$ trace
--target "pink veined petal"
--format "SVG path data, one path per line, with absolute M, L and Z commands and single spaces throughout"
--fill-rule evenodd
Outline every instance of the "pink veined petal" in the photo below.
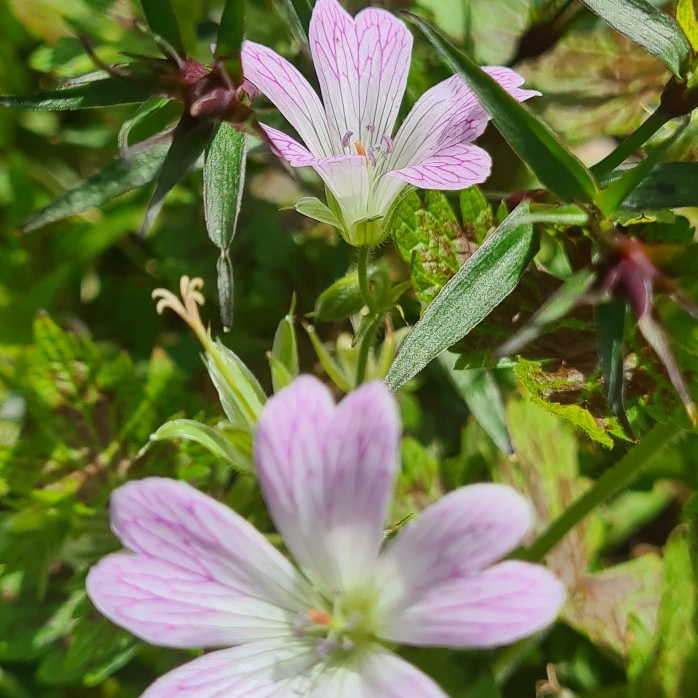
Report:
M 358 65 L 359 79 L 360 119 L 362 128 L 360 140 L 368 148 L 381 143 L 383 134 L 391 137 L 407 83 L 413 40 L 412 35 L 403 23 L 390 13 L 379 9 L 368 8 L 356 14 L 355 23 L 359 44 L 359 60 Z
M 333 139 L 336 154 L 342 152 L 341 144 L 345 135 L 350 132 L 353 136 L 352 140 L 360 140 L 361 132 L 358 75 L 358 42 L 353 17 L 335 0 L 317 0 L 313 9 L 308 36 L 312 55 L 319 81 L 328 122 Z
M 488 153 L 479 147 L 472 145 L 457 143 L 440 150 L 433 155 L 425 159 L 419 164 L 386 173 L 387 177 L 394 177 L 423 189 L 454 190 L 460 190 L 486 181 L 491 172 L 492 160 Z
M 468 144 L 483 133 L 490 118 L 472 91 L 460 75 L 455 75 L 432 88 L 422 95 L 404 121 L 395 138 L 394 150 L 388 165 L 388 170 L 399 170 L 422 163 L 426 159 L 455 144 Z M 518 89 L 524 80 L 515 72 L 507 68 L 490 67 L 484 69 L 516 98 L 522 101 L 540 93 L 534 91 Z
M 133 552 L 160 560 L 193 574 L 198 574 L 246 595 L 276 604 L 292 611 L 307 609 L 308 590 L 307 583 L 288 560 L 278 551 L 248 522 L 227 507 L 184 483 L 163 478 L 149 478 L 130 482 L 115 490 L 111 498 L 111 519 L 113 529 L 124 545 Z
M 181 666 L 160 678 L 145 691 L 141 698 L 273 698 L 284 698 L 288 696 L 305 696 L 315 680 L 314 672 L 317 656 L 305 643 L 263 641 L 251 643 L 235 648 L 213 652 Z
M 393 615 L 380 633 L 383 638 L 403 644 L 457 648 L 485 648 L 511 643 L 543 629 L 556 619 L 565 597 L 564 586 L 554 575 L 542 566 L 516 561 L 505 561 L 472 576 L 461 578 L 433 589 L 416 603 L 398 615 Z
M 334 152 L 333 145 L 322 105 L 316 93 L 300 72 L 285 59 L 269 48 L 246 40 L 242 48 L 241 57 L 245 78 L 272 102 L 298 133 L 310 151 L 317 157 L 331 156 Z
M 292 167 L 298 167 L 311 166 L 317 162 L 319 158 L 314 157 L 310 151 L 297 141 L 283 132 L 263 124 L 259 124 L 268 136 L 277 155 L 287 161 Z
M 380 560 L 383 581 L 382 604 L 389 615 L 399 615 L 405 607 L 417 601 L 423 596 L 458 578 L 479 572 L 511 551 L 519 544 L 530 528 L 532 516 L 530 504 L 521 494 L 509 486 L 491 483 L 479 483 L 458 489 L 427 508 L 418 519 L 407 524 L 397 535 L 382 554 Z
M 295 558 L 311 578 L 327 593 L 366 581 L 367 571 L 374 563 L 381 543 L 387 504 L 397 464 L 399 425 L 394 402 L 381 383 L 368 384 L 353 392 L 335 408 L 328 390 L 316 378 L 302 377 L 268 401 L 260 419 L 255 436 L 255 455 L 259 479 L 265 499 L 274 520 Z
M 406 85 L 413 39 L 404 24 L 390 13 L 372 8 L 360 12 L 355 19 L 335 0 L 318 0 L 314 8 L 309 30 L 309 41 L 320 84 L 327 117 L 338 152 L 342 152 L 342 140 L 350 133 L 349 142 L 359 141 L 368 149 L 381 142 L 383 134 L 391 136 Z
M 227 586 L 206 576 L 153 558 L 125 553 L 119 553 L 105 557 L 89 571 L 86 584 L 88 594 L 102 614 L 147 642 L 157 645 L 175 647 L 225 647 L 259 639 L 291 637 L 294 614 L 266 601 L 243 595 Z

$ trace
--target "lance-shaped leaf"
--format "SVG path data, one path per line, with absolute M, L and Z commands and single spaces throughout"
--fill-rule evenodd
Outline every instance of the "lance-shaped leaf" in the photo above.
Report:
M 308 37 L 308 31 L 314 3 L 314 0 L 281 0 L 281 7 L 284 13 L 288 25 L 299 43 L 308 56 L 310 54 L 310 47 Z
M 48 111 L 55 111 L 72 110 L 138 103 L 142 102 L 149 98 L 153 91 L 154 86 L 143 82 L 128 81 L 117 77 L 110 76 L 105 78 L 70 86 L 60 89 L 18 96 L 0 96 L 0 106 L 22 109 Z
M 245 179 L 247 146 L 247 135 L 222 122 L 207 149 L 204 168 L 204 205 L 205 217 L 208 234 L 213 243 L 222 251 L 218 263 L 218 284 L 221 319 L 226 332 L 232 325 L 232 285 L 233 272 L 229 254 L 229 249 L 235 234 L 240 210 Z
M 529 206 L 525 202 L 513 211 L 505 222 L 507 229 L 495 231 L 469 259 L 445 286 L 406 338 L 386 378 L 387 387 L 393 392 L 415 375 L 444 350 L 464 337 L 498 305 L 517 285 L 521 275 L 535 254 L 538 247 L 532 224 L 528 223 L 509 229 L 510 217 L 517 218 L 528 214 Z
M 698 51 L 698 20 L 696 16 L 696 11 L 694 3 L 695 0 L 679 0 L 676 12 L 676 18 L 678 23 L 691 45 L 694 51 Z
M 440 355 L 439 360 L 446 370 L 453 384 L 475 419 L 490 437 L 502 453 L 510 456 L 514 451 L 512 441 L 506 422 L 505 407 L 502 393 L 490 370 L 486 369 L 476 369 L 456 370 L 455 366 L 459 355 L 449 352 L 444 352 Z
M 272 349 L 268 354 L 271 368 L 273 389 L 275 393 L 290 384 L 299 373 L 299 363 L 297 341 L 294 315 L 296 299 L 294 294 L 288 314 L 281 320 L 275 333 Z
M 253 468 L 251 455 L 238 448 L 222 433 L 207 425 L 189 419 L 176 419 L 166 423 L 150 436 L 150 441 L 158 441 L 175 439 L 179 438 L 189 440 L 198 443 L 236 470 L 246 473 L 253 473 Z M 249 433 L 241 433 L 245 437 L 249 439 Z
M 642 182 L 628 196 L 622 203 L 621 208 L 625 210 L 641 211 L 646 210 L 658 210 L 671 208 L 698 207 L 698 163 L 680 162 L 682 163 L 663 163 L 656 165 Z M 624 171 L 616 171 L 613 175 L 618 176 Z
M 598 336 L 600 360 L 604 378 L 604 388 L 611 413 L 620 423 L 628 437 L 633 438 L 633 432 L 625 409 L 624 398 L 623 340 L 627 307 L 627 302 L 618 298 L 614 298 L 610 301 L 599 305 L 595 308 L 595 318 Z
M 680 27 L 674 19 L 661 11 L 647 0 L 581 0 L 581 2 L 613 28 L 633 41 L 659 60 L 678 77 L 682 77 L 683 70 L 691 55 L 691 47 Z
M 149 27 L 153 34 L 169 43 L 170 45 L 181 58 L 187 55 L 177 17 L 173 8 L 169 0 L 141 0 L 141 4 Z
M 595 272 L 589 269 L 584 269 L 568 278 L 562 285 L 519 331 L 497 349 L 496 356 L 501 357 L 510 355 L 515 353 L 534 340 L 544 332 L 546 326 L 564 316 L 582 300 L 585 294 L 589 291 L 597 276 Z
M 227 0 L 222 15 L 218 32 L 215 52 L 216 58 L 222 61 L 229 75 L 237 87 L 241 83 L 242 71 L 240 57 L 240 52 L 244 36 L 245 14 L 245 0 Z
M 179 180 L 197 161 L 199 157 L 203 152 L 213 133 L 214 125 L 205 123 L 194 130 L 186 130 L 183 126 L 184 121 L 181 121 L 174 133 L 172 143 L 166 155 L 158 176 L 155 190 L 149 204 L 141 229 L 140 234 L 145 235 L 151 227 L 162 207 L 165 198 Z
M 123 157 L 127 156 L 129 136 L 132 129 L 140 124 L 153 114 L 158 112 L 170 101 L 165 98 L 155 97 L 150 97 L 143 103 L 138 108 L 131 117 L 124 121 L 119 131 L 118 138 L 118 147 Z
M 622 203 L 638 186 L 649 174 L 653 168 L 677 141 L 684 135 L 687 122 L 672 135 L 658 146 L 648 152 L 647 157 L 635 166 L 625 171 L 620 178 L 612 183 L 595 197 L 594 202 L 599 209 L 605 216 L 610 217 L 615 213 Z
M 531 168 L 543 185 L 564 201 L 590 201 L 598 191 L 595 180 L 589 171 L 554 135 L 541 121 L 536 118 L 520 103 L 510 95 L 492 78 L 455 47 L 436 29 L 426 21 L 410 13 L 405 13 L 408 18 L 418 26 L 437 50 L 444 63 L 456 73 L 460 73 L 490 114 L 496 127 L 521 159 Z
M 76 186 L 24 220 L 19 231 L 25 233 L 39 228 L 50 223 L 97 207 L 120 195 L 150 182 L 161 168 L 167 152 L 167 146 L 160 146 L 138 154 L 128 160 L 118 159 Z

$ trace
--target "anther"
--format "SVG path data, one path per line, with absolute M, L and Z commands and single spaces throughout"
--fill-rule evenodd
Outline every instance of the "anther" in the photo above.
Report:
M 367 154 L 365 149 L 363 145 L 360 141 L 355 141 L 354 144 L 359 155 L 367 159 Z
M 366 129 L 369 133 L 373 134 L 375 132 L 375 128 L 372 124 L 368 124 L 366 127 Z
M 349 146 L 353 132 L 350 131 L 346 133 L 342 139 L 341 144 L 342 142 L 342 147 L 345 148 Z
M 309 621 L 316 625 L 329 626 L 332 622 L 332 618 L 330 614 L 323 610 L 319 609 L 311 609 L 306 612 L 306 616 Z
M 386 146 L 387 152 L 388 154 L 392 153 L 394 149 L 394 145 L 392 140 L 387 134 L 383 134 L 382 139 Z
M 334 639 L 326 638 L 328 639 L 322 639 L 317 641 L 316 645 L 316 649 L 318 654 L 323 657 L 327 655 L 338 647 L 338 642 Z

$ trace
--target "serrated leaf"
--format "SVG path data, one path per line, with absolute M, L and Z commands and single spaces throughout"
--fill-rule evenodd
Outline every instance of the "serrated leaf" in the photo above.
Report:
M 208 234 L 213 243 L 221 250 L 228 250 L 235 234 L 244 189 L 248 136 L 226 123 L 221 123 L 215 135 L 207 146 L 204 170 L 204 210 Z
M 169 0 L 141 0 L 141 4 L 149 27 L 153 34 L 169 43 L 170 45 L 180 57 L 185 57 L 187 54 L 184 44 L 178 20 L 175 12 Z
M 492 78 L 449 42 L 442 34 L 426 21 L 410 13 L 405 13 L 410 20 L 419 27 L 435 48 L 446 65 L 456 73 L 460 73 L 492 117 L 493 123 L 515 152 L 533 171 L 543 184 L 564 201 L 590 201 L 597 192 L 596 182 L 589 171 L 576 156 L 566 149 L 545 125 L 509 94 Z
M 403 202 L 397 210 L 394 223 L 394 236 L 397 250 L 403 259 L 410 264 L 410 272 L 412 283 L 418 298 L 426 303 L 430 303 L 474 251 L 475 247 L 461 228 L 445 196 L 439 191 L 425 191 L 422 199 L 415 193 L 410 194 Z
M 689 41 L 694 51 L 698 51 L 698 20 L 696 16 L 695 0 L 679 0 L 676 11 L 676 20 Z
M 514 290 L 522 274 L 534 255 L 537 247 L 533 226 L 528 223 L 502 232 L 495 231 L 445 286 L 406 338 L 386 378 L 387 387 L 393 392 L 415 375 L 444 350 L 464 337 Z M 528 214 L 528 204 L 523 203 L 509 215 L 514 218 Z
M 240 52 L 244 36 L 245 20 L 245 0 L 227 0 L 222 14 L 216 41 L 216 57 L 224 62 L 225 68 L 236 86 L 241 82 L 242 72 L 240 57 Z
M 461 191 L 460 196 L 460 208 L 463 227 L 468 238 L 474 240 L 475 243 L 479 245 L 484 241 L 487 235 L 494 226 L 494 220 L 492 208 L 482 193 L 479 187 L 472 186 Z
M 167 151 L 167 146 L 158 146 L 150 150 L 140 153 L 127 160 L 118 159 L 50 203 L 24 220 L 20 227 L 20 232 L 25 233 L 62 219 L 100 206 L 122 194 L 151 182 L 163 165 Z
M 646 0 L 581 0 L 581 2 L 616 30 L 636 43 L 659 60 L 680 79 L 683 75 L 683 71 L 691 54 L 691 47 L 676 21 Z
M 0 106 L 21 109 L 49 111 L 74 110 L 137 103 L 147 100 L 152 93 L 151 86 L 110 76 L 105 78 L 67 87 L 60 89 L 19 96 L 0 96 Z
M 253 473 L 253 467 L 250 452 L 246 453 L 239 449 L 222 433 L 205 424 L 187 419 L 177 419 L 165 423 L 149 437 L 151 441 L 156 441 L 176 439 L 185 439 L 198 443 L 234 469 L 244 473 Z M 249 440 L 249 434 L 246 435 Z
M 211 138 L 214 128 L 214 124 L 204 124 L 192 131 L 186 131 L 178 127 L 175 131 L 172 142 L 168 150 L 158 174 L 155 189 L 148 206 L 141 229 L 141 235 L 145 235 L 150 229 L 161 209 L 165 198 L 185 173 L 194 166 L 200 156 L 204 151 Z
M 628 436 L 632 438 L 633 434 L 627 415 L 624 402 L 624 385 L 623 362 L 624 355 L 623 342 L 627 305 L 625 301 L 620 299 L 614 299 L 595 308 L 595 317 L 599 343 L 599 353 L 604 379 L 604 388 L 611 413 L 619 422 Z

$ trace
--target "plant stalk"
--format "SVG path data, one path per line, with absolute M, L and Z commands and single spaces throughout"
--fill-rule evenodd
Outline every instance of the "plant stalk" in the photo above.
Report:
M 368 278 L 368 265 L 370 250 L 369 246 L 360 246 L 358 254 L 357 269 L 360 289 L 363 297 L 366 304 L 372 312 L 376 312 L 377 309 Z
M 533 562 L 539 561 L 575 526 L 598 506 L 623 487 L 627 485 L 650 460 L 682 432 L 680 427 L 672 423 L 656 424 L 634 448 L 625 455 L 599 478 L 591 488 L 553 521 L 549 525 L 529 548 L 517 551 L 512 557 Z
M 602 179 L 640 148 L 665 124 L 673 118 L 660 108 L 654 112 L 631 134 L 623 141 L 607 156 L 591 168 L 591 172 L 598 179 Z
M 370 349 L 374 338 L 384 319 L 383 313 L 378 313 L 371 323 L 362 339 L 359 351 L 356 376 L 356 387 L 360 386 L 365 381 L 366 372 L 369 356 Z

